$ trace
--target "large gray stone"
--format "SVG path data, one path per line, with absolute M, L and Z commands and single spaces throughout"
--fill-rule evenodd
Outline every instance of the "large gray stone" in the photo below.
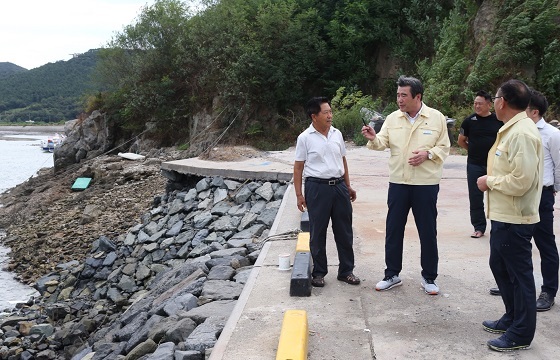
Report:
M 157 223 L 153 221 L 146 225 L 142 231 L 146 233 L 149 236 L 151 236 L 160 230 L 160 229 Z
M 183 200 L 179 199 L 175 199 L 171 204 L 169 207 L 168 213 L 171 215 L 173 215 L 183 210 L 184 202 Z
M 148 356 L 147 360 L 174 360 L 175 343 L 171 342 L 166 342 L 161 344 L 157 347 L 157 348 L 154 353 Z
M 235 255 L 245 256 L 247 252 L 246 248 L 240 247 L 242 248 L 231 248 L 220 250 L 215 251 L 210 253 L 210 258 L 230 257 L 237 256 Z
M 214 193 L 214 194 L 213 204 L 216 204 L 220 202 L 228 197 L 228 191 L 225 189 L 217 189 Z
M 236 216 L 242 216 L 251 209 L 251 206 L 249 202 L 245 202 L 245 203 L 235 206 L 232 207 L 228 212 L 229 215 Z
M 240 182 L 228 179 L 225 179 L 224 182 L 225 185 L 227 186 L 228 190 L 236 190 L 241 184 Z
M 188 191 L 183 200 L 185 203 L 194 201 L 196 199 L 197 195 L 197 190 L 194 188 L 193 188 Z
M 177 222 L 164 234 L 168 237 L 173 237 L 178 235 L 181 231 L 184 224 L 184 223 L 182 220 Z
M 193 224 L 196 229 L 200 229 L 205 228 L 208 223 L 210 223 L 213 219 L 213 217 L 210 211 L 205 211 L 201 213 L 196 215 L 193 220 L 195 224 Z
M 193 350 L 184 351 L 180 350 L 176 350 L 178 351 L 175 351 L 175 360 L 203 360 L 204 358 L 202 352 Z
M 211 186 L 211 180 L 210 180 L 207 178 L 202 178 L 196 185 L 196 191 L 199 193 L 203 191 L 208 190 Z
M 231 266 L 223 265 L 220 265 L 212 267 L 208 275 L 208 280 L 231 280 L 235 273 L 235 271 Z
M 205 238 L 209 235 L 209 230 L 207 229 L 201 229 L 196 233 L 192 239 L 192 246 L 195 247 L 202 243 Z
M 267 227 L 263 224 L 255 224 L 249 228 L 244 230 L 237 233 L 232 236 L 232 239 L 245 239 L 250 238 L 250 239 L 259 237 Z
M 207 301 L 226 300 L 234 300 L 238 299 L 243 289 L 243 285 L 235 282 L 230 281 L 216 280 L 207 280 L 204 285 L 199 300 L 207 302 Z
M 212 178 L 211 185 L 211 186 L 222 189 L 226 189 L 227 187 L 227 185 L 226 185 L 223 177 L 221 176 L 215 176 Z
M 116 252 L 112 251 L 106 256 L 102 264 L 104 266 L 112 266 L 118 257 Z
M 169 323 L 165 333 L 160 341 L 170 341 L 176 344 L 184 341 L 194 330 L 197 326 L 196 322 L 189 318 L 185 318 L 178 321 L 176 320 Z
M 249 200 L 253 194 L 253 193 L 246 184 L 237 192 L 234 198 L 236 204 L 242 204 Z
M 153 315 L 136 331 L 132 334 L 126 345 L 125 350 L 127 352 L 131 351 L 133 348 L 149 339 L 148 335 L 153 328 L 164 318 L 158 315 Z
M 189 293 L 187 293 L 172 298 L 165 302 L 163 309 L 164 313 L 168 316 L 172 316 L 176 314 L 180 310 L 188 311 L 193 308 L 197 307 L 197 303 L 198 299 L 193 295 Z
M 125 356 L 124 360 L 136 360 L 141 358 L 142 356 L 153 353 L 157 348 L 157 344 L 152 340 L 148 339 L 144 342 L 139 344 L 133 349 Z
M 274 194 L 274 192 L 272 188 L 272 184 L 269 182 L 265 182 L 262 186 L 255 190 L 254 192 L 265 200 L 269 201 L 273 198 Z
M 213 209 L 210 210 L 213 215 L 221 216 L 227 213 L 232 208 L 231 204 L 225 201 L 220 201 L 211 208 Z
M 250 210 L 251 213 L 260 214 L 261 211 L 265 209 L 266 205 L 266 201 L 262 200 L 259 200 L 253 204 Z
M 228 318 L 231 314 L 238 300 L 217 300 L 200 306 L 190 310 L 185 313 L 179 312 L 178 316 L 185 318 L 189 318 L 199 324 L 203 322 L 208 318 L 212 316 L 216 316 Z
M 249 238 L 250 239 L 231 239 L 227 241 L 227 245 L 230 247 L 238 248 L 242 247 L 246 247 L 248 245 L 253 243 L 253 240 Z
M 262 223 L 269 227 L 272 226 L 273 223 L 276 217 L 278 209 L 276 208 L 272 208 L 270 209 L 264 209 L 258 217 L 256 221 Z
M 250 212 L 249 212 L 245 214 L 241 220 L 237 228 L 238 231 L 242 231 L 243 230 L 249 226 L 254 223 L 258 216 L 257 214 Z
M 185 341 L 185 350 L 192 350 L 201 351 L 211 348 L 215 345 L 218 336 L 224 328 L 227 318 L 214 316 L 209 318 L 203 323 L 198 326 L 188 337 Z
M 222 216 L 215 221 L 211 224 L 210 228 L 216 231 L 223 231 L 234 230 L 237 228 L 237 224 L 239 224 L 239 221 L 237 217 L 228 216 L 226 215 L 227 216 Z
M 120 341 L 128 341 L 132 337 L 134 333 L 139 331 L 144 325 L 148 319 L 148 315 L 145 313 L 139 313 L 133 318 L 131 322 L 130 322 L 120 329 L 115 333 L 115 339 L 113 340 Z
M 182 232 L 175 237 L 174 243 L 179 244 L 184 244 L 190 241 L 194 238 L 195 234 L 195 232 L 193 229 L 189 229 L 187 230 Z
M 239 271 L 233 278 L 235 282 L 242 284 L 246 284 L 249 277 L 251 273 L 252 269 L 253 268 L 249 268 L 247 269 L 243 268 L 243 270 Z

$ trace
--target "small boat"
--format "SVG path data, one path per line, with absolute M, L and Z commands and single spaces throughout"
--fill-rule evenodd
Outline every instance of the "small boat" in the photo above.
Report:
M 57 133 L 53 136 L 41 141 L 41 149 L 46 152 L 54 152 L 54 149 L 62 143 L 65 137 L 64 135 L 61 135 Z

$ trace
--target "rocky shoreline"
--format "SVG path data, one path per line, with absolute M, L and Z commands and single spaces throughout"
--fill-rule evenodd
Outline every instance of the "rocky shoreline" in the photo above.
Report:
M 202 359 L 208 356 L 236 301 L 259 253 L 260 244 L 273 222 L 287 185 L 282 183 L 247 181 L 243 183 L 218 177 L 212 178 L 187 177 L 182 184 L 168 183 L 159 172 L 160 162 L 181 157 L 179 152 L 157 150 L 141 162 L 133 162 L 113 156 L 102 156 L 71 170 L 54 175 L 49 170 L 0 196 L 1 225 L 9 233 L 4 243 L 12 249 L 12 261 L 8 268 L 17 273 L 21 280 L 36 287 L 42 296 L 19 305 L 0 318 L 0 359 Z M 69 190 L 74 177 L 90 174 L 94 179 L 90 188 L 78 193 Z

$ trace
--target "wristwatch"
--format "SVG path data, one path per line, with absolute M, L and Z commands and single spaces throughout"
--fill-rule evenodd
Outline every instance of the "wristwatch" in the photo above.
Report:
M 429 160 L 433 160 L 433 155 L 429 150 L 428 152 L 428 158 Z

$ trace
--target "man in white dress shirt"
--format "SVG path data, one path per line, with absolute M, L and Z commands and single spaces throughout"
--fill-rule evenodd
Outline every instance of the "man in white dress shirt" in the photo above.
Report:
M 540 222 L 536 224 L 534 231 L 533 238 L 541 256 L 541 271 L 543 279 L 540 296 L 537 301 L 537 311 L 547 311 L 553 306 L 559 283 L 559 256 L 553 230 L 553 216 L 556 191 L 560 191 L 560 131 L 546 122 L 543 117 L 548 107 L 547 98 L 541 93 L 532 88 L 530 103 L 525 113 L 535 122 L 541 136 L 543 148 L 544 160 L 543 187 L 539 208 Z

